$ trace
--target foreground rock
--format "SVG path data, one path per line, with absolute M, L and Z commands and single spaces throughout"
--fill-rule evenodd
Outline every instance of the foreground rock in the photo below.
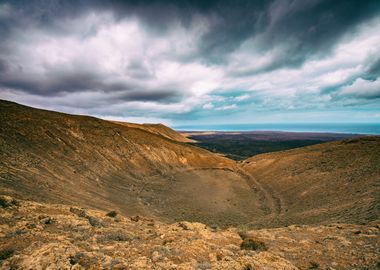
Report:
M 219 230 L 200 223 L 180 222 L 172 224 L 167 224 L 136 216 L 127 218 L 120 215 L 107 215 L 107 212 L 103 212 L 62 205 L 43 204 L 27 201 L 14 200 L 16 202 L 0 208 L 0 269 L 377 269 L 379 263 L 380 237 L 379 222 L 364 226 L 344 224 L 335 224 L 327 226 L 291 226 L 283 228 L 246 231 L 234 228 Z M 7 196 L 6 201 L 11 200 Z

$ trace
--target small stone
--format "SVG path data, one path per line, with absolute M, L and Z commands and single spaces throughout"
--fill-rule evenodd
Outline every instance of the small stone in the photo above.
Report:
M 101 219 L 96 217 L 90 216 L 86 217 L 88 218 L 88 221 L 91 226 L 96 227 L 102 227 L 103 225 L 103 223 Z
M 222 259 L 225 261 L 233 261 L 233 258 L 229 256 L 226 256 Z
M 74 207 L 70 207 L 70 212 L 78 216 L 79 217 L 87 217 L 86 211 L 83 209 L 76 208 Z
M 33 223 L 28 223 L 27 225 L 26 223 L 26 228 L 31 229 L 33 229 L 37 227 L 37 225 Z
M 151 256 L 151 258 L 153 262 L 157 262 L 161 257 L 158 251 L 154 251 Z
M 48 225 L 53 223 L 53 219 L 50 217 L 46 217 L 41 219 L 41 223 Z
M 140 218 L 137 214 L 137 216 L 131 217 L 130 219 L 135 222 L 137 222 L 141 219 Z

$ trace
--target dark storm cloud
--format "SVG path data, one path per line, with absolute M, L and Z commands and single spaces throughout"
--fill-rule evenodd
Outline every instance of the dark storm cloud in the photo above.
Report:
M 275 46 L 275 44 L 287 44 L 286 48 L 280 56 L 280 59 L 276 59 L 277 63 L 269 69 L 275 69 L 277 67 L 298 65 L 307 59 L 314 56 L 322 56 L 328 54 L 330 50 L 344 34 L 355 31 L 354 26 L 378 13 L 380 6 L 380 2 L 376 1 L 336 1 L 292 1 L 285 5 L 286 1 L 279 1 L 278 7 L 272 6 L 273 11 L 277 9 L 279 14 L 284 13 L 279 16 L 273 26 L 270 26 L 268 30 L 264 32 L 264 36 L 260 43 L 263 50 L 269 46 Z
M 6 87 L 24 91 L 25 93 L 49 96 L 59 96 L 65 93 L 91 91 L 100 91 L 104 93 L 115 93 L 115 99 L 129 101 L 127 100 L 142 101 L 157 101 L 166 102 L 178 100 L 180 96 L 177 90 L 159 89 L 155 89 L 151 91 L 140 86 L 121 82 L 106 83 L 104 82 L 106 78 L 101 78 L 101 76 L 94 73 L 76 72 L 55 71 L 49 74 L 44 78 L 37 79 L 30 77 L 25 77 L 13 78 L 4 73 L 5 76 L 0 75 L 0 84 Z M 0 69 L 2 68 L 0 61 Z M 123 94 L 117 94 L 118 92 Z
M 18 0 L 12 1 L 4 1 L 0 2 L 3 6 L 1 8 L 2 16 L 0 16 L 0 33 L 3 38 L 9 37 L 13 31 L 32 24 L 37 26 L 55 31 L 59 29 L 57 26 L 56 21 L 66 17 L 75 17 L 88 9 L 88 1 L 75 1 L 67 0 L 69 1 L 51 0 L 52 1 L 44 0 L 26 1 Z
M 107 4 L 98 3 L 97 8 L 105 8 L 110 9 L 120 17 L 134 15 L 139 17 L 147 26 L 156 31 L 163 31 L 174 21 L 178 20 L 185 26 L 189 25 L 193 14 L 200 14 L 210 19 L 211 29 L 202 39 L 197 57 L 208 63 L 217 64 L 223 64 L 228 54 L 232 52 L 248 39 L 258 37 L 258 40 L 254 49 L 264 52 L 280 45 L 282 49 L 278 56 L 261 71 L 269 71 L 286 66 L 293 67 L 301 64 L 310 57 L 326 55 L 341 37 L 349 31 L 354 31 L 353 27 L 377 14 L 380 9 L 380 2 L 376 0 L 353 1 L 339 0 L 332 1 L 324 0 L 267 1 L 244 0 L 240 1 L 112 1 Z
M 189 26 L 194 14 L 203 15 L 211 21 L 211 30 L 203 36 L 197 57 L 210 63 L 223 63 L 226 56 L 237 48 L 247 39 L 258 37 L 255 49 L 259 49 L 264 52 L 280 45 L 284 49 L 273 62 L 264 67 L 262 71 L 269 71 L 284 66 L 297 66 L 310 57 L 326 54 L 343 35 L 350 31 L 354 31 L 353 27 L 379 13 L 380 7 L 380 2 L 376 0 L 348 1 L 344 0 L 312 0 L 266 1 L 254 0 L 228 1 L 176 1 L 162 0 L 144 1 L 140 0 L 120 1 L 90 1 L 56 0 L 46 1 L 41 0 L 37 1 L 15 1 L 9 2 L 17 11 L 18 17 L 1 21 L 1 28 L 4 33 L 11 28 L 31 21 L 43 27 L 54 27 L 55 32 L 63 27 L 55 23 L 62 17 L 75 17 L 83 13 L 94 11 L 110 11 L 118 18 L 137 16 L 150 30 L 160 33 L 179 20 L 184 27 Z
M 42 95 L 58 95 L 62 92 L 71 92 L 95 89 L 102 86 L 103 83 L 99 80 L 95 74 L 77 71 L 77 70 L 69 72 L 65 71 L 54 71 L 49 73 L 44 76 L 35 77 L 30 74 L 23 74 L 22 69 L 18 73 L 14 72 L 10 73 L 4 72 L 0 73 L 0 84 L 7 88 L 12 88 L 23 91 L 27 93 Z
M 247 70 L 243 72 L 236 72 L 235 76 L 246 76 L 269 71 L 284 67 L 288 67 L 293 68 L 303 64 L 306 60 L 320 58 L 328 56 L 332 49 L 345 34 L 350 35 L 355 35 L 355 26 L 364 21 L 368 20 L 373 16 L 379 14 L 380 6 L 380 1 L 275 1 L 265 10 L 258 16 L 257 23 L 252 22 L 251 26 L 247 32 L 237 32 L 240 35 L 234 39 L 235 45 L 230 47 L 237 47 L 245 40 L 250 37 L 258 36 L 255 45 L 255 49 L 259 49 L 263 53 L 277 47 L 279 49 L 276 53 L 274 59 L 269 63 L 259 69 Z M 230 34 L 222 31 L 226 26 L 221 25 L 218 33 L 226 39 Z M 206 52 L 208 54 L 216 48 L 218 51 L 218 44 L 223 43 L 222 42 L 214 42 L 215 45 L 210 47 Z M 250 15 L 248 11 L 242 13 L 243 18 Z M 239 29 L 239 25 L 237 24 L 235 30 Z
M 7 72 L 9 67 L 9 65 L 7 61 L 0 58 L 0 74 L 3 74 Z
M 148 91 L 144 90 L 135 90 L 128 92 L 127 92 L 121 96 L 124 100 L 149 101 L 160 101 L 164 103 L 167 102 L 172 102 L 179 99 L 180 95 L 178 94 L 177 90 L 167 90 L 163 89 L 163 90 Z
M 370 63 L 370 65 L 363 76 L 365 79 L 370 80 L 374 80 L 380 77 L 380 58 L 379 58 L 374 61 Z
M 359 36 L 374 35 L 363 23 L 370 22 L 375 25 L 371 19 L 380 16 L 380 0 L 347 1 L 337 0 L 259 0 L 224 1 L 114 0 L 40 0 L 28 1 L 0 1 L 0 90 L 39 99 L 45 97 L 55 103 L 60 98 L 66 107 L 72 103 L 85 109 L 86 104 L 97 104 L 107 108 L 107 104 L 116 104 L 106 111 L 116 113 L 130 102 L 135 104 L 138 110 L 185 112 L 189 118 L 192 110 L 208 103 L 209 111 L 236 107 L 235 101 L 226 99 L 218 103 L 211 98 L 214 91 L 225 91 L 230 97 L 237 88 L 246 91 L 261 89 L 265 92 L 261 101 L 264 107 L 267 101 L 271 110 L 280 107 L 293 107 L 290 99 L 280 105 L 286 95 L 274 98 L 276 92 L 288 91 L 290 97 L 305 85 L 323 98 L 332 96 L 339 100 L 348 97 L 362 99 L 378 98 L 377 86 L 380 73 L 380 59 L 372 56 L 378 52 L 370 41 L 349 48 L 365 51 L 365 56 L 356 55 L 350 63 L 339 58 L 338 47 L 355 39 Z M 308 61 L 321 61 L 332 58 L 331 67 L 317 67 L 315 73 L 302 70 Z M 309 77 L 297 76 L 282 68 L 289 68 Z M 269 72 L 290 76 L 288 82 Z

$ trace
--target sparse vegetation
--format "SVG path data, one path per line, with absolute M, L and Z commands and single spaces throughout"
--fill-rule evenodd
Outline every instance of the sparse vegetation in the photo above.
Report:
M 378 245 L 377 241 L 378 228 L 371 225 L 355 225 L 339 224 L 339 230 L 336 225 L 326 226 L 289 226 L 285 228 L 239 230 L 232 228 L 215 231 L 200 223 L 184 222 L 169 224 L 155 220 L 153 227 L 151 219 L 141 217 L 137 223 L 128 218 L 120 217 L 118 222 L 108 219 L 103 220 L 104 226 L 92 227 L 87 220 L 72 213 L 66 205 L 26 203 L 22 202 L 19 207 L 0 212 L 0 227 L 5 236 L 0 239 L 1 266 L 5 269 L 37 269 L 42 265 L 48 265 L 52 269 L 74 269 L 83 267 L 85 269 L 124 269 L 130 267 L 137 269 L 234 269 L 248 270 L 268 268 L 289 270 L 294 269 L 317 269 L 317 263 L 309 263 L 318 260 L 318 264 L 324 265 L 327 261 L 319 255 L 329 251 L 329 260 L 333 259 L 338 269 L 370 268 L 376 265 Z M 86 209 L 87 216 L 102 220 L 107 213 Z M 46 218 L 50 218 L 55 221 L 47 226 L 39 223 L 36 227 L 27 225 Z M 36 243 L 36 247 L 30 248 L 30 242 Z M 354 230 L 361 230 L 361 234 L 354 234 Z M 186 226 L 186 230 L 180 227 L 180 223 Z M 17 253 L 9 249 L 5 247 L 12 247 Z M 329 242 L 328 248 L 322 243 Z M 270 249 L 265 248 L 270 242 Z M 306 241 L 299 241 L 302 237 Z
M 198 261 L 197 264 L 197 269 L 202 270 L 206 270 L 211 269 L 211 265 L 210 262 L 209 262 L 205 260 L 200 260 L 202 261 Z
M 251 238 L 245 238 L 241 244 L 240 247 L 241 249 L 246 250 L 264 251 L 268 250 L 265 244 L 265 243 L 257 239 Z
M 117 212 L 115 211 L 111 211 L 107 213 L 106 216 L 111 217 L 113 218 L 117 216 Z
M 70 212 L 71 212 L 79 217 L 83 217 L 83 218 L 87 217 L 86 211 L 83 209 L 76 208 L 74 207 L 70 207 Z
M 139 216 L 134 216 L 130 218 L 132 221 L 137 222 L 141 219 L 140 218 Z
M 241 239 L 244 240 L 247 238 L 248 238 L 248 232 L 245 230 L 241 230 L 239 231 L 238 232 L 238 233 Z
M 125 232 L 121 230 L 109 230 L 111 231 L 107 231 L 97 237 L 97 241 L 102 243 L 112 241 L 129 241 L 133 238 Z
M 53 223 L 53 219 L 50 217 L 44 217 L 40 219 L 41 223 L 47 225 L 51 224 Z
M 15 250 L 12 248 L 5 248 L 0 250 L 0 261 L 3 260 L 5 260 L 9 258 L 14 255 Z
M 17 206 L 18 204 L 17 200 L 8 196 L 0 196 L 0 207 L 3 208 L 7 208 L 13 206 Z
M 74 256 L 70 257 L 69 261 L 71 265 L 75 265 L 78 264 L 86 269 L 88 269 L 97 264 L 97 260 L 95 257 L 91 257 L 82 252 L 77 252 Z
M 84 254 L 85 253 L 79 252 L 74 255 L 75 256 L 70 257 L 70 264 L 73 265 L 77 264 L 81 258 L 82 256 L 83 258 Z
M 245 266 L 244 269 L 245 270 L 254 270 L 253 266 L 250 264 L 249 264 Z
M 319 264 L 317 263 L 312 261 L 311 263 L 310 261 L 310 265 L 309 269 L 318 269 L 319 268 Z
M 203 135 L 200 134 L 188 137 L 197 141 L 197 143 L 193 143 L 193 145 L 204 148 L 212 152 L 224 154 L 229 158 L 236 160 L 242 160 L 259 154 L 280 151 L 307 146 L 324 142 L 329 141 L 339 140 L 348 136 L 354 136 L 352 135 L 343 134 L 327 135 L 322 133 L 318 135 L 313 134 L 312 140 L 310 134 L 285 133 L 268 132 L 264 133 L 260 132 L 257 133 L 253 132 L 243 132 L 239 133 L 219 133 Z

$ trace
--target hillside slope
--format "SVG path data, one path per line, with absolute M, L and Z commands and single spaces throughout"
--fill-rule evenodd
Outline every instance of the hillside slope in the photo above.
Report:
M 175 141 L 141 129 L 121 125 L 87 116 L 77 116 L 36 109 L 5 101 L 0 101 L 0 193 L 37 201 L 74 204 L 106 210 L 116 210 L 126 214 L 141 214 L 167 220 L 187 219 L 223 225 L 236 224 L 249 221 L 252 216 L 264 216 L 259 196 L 253 193 L 246 181 L 234 169 L 237 165 L 232 161 L 196 147 Z
M 243 170 L 250 175 L 250 181 L 265 190 L 274 210 L 268 217 L 256 224 L 268 226 L 277 226 L 291 224 L 316 224 L 334 222 L 366 223 L 380 218 L 380 137 L 364 137 L 336 142 L 325 143 L 286 151 L 255 156 L 240 163 Z
M 236 162 L 205 150 L 141 128 L 84 116 L 78 116 L 36 109 L 5 101 L 0 101 L 0 193 L 40 202 L 72 204 L 108 211 L 115 210 L 127 215 L 142 215 L 169 222 L 183 220 L 203 222 L 209 225 L 234 226 L 248 223 L 256 227 L 270 226 L 275 227 L 292 224 L 324 224 L 334 222 L 365 223 L 379 219 L 380 209 L 380 138 L 367 137 L 339 142 L 327 143 L 285 151 L 259 155 L 241 162 Z
M 162 124 L 139 124 L 126 122 L 116 121 L 111 121 L 114 123 L 125 126 L 134 128 L 138 128 L 164 137 L 178 142 L 195 142 L 194 140 L 190 139 L 183 135 L 166 126 Z

